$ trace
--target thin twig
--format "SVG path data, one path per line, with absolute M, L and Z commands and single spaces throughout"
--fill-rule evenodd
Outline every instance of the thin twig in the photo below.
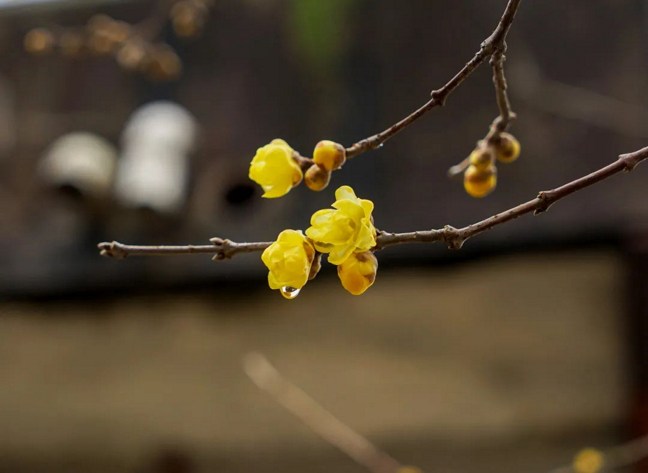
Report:
M 402 469 L 400 463 L 389 455 L 380 450 L 367 439 L 353 430 L 334 416 L 301 389 L 282 376 L 270 363 L 264 355 L 257 353 L 250 353 L 244 357 L 243 364 L 245 372 L 256 385 L 323 439 L 340 450 L 358 463 L 374 473 L 396 473 Z
M 426 243 L 443 241 L 452 249 L 459 249 L 470 238 L 494 227 L 529 213 L 539 214 L 547 211 L 553 203 L 577 191 L 590 186 L 623 171 L 631 171 L 642 161 L 648 158 L 648 146 L 635 152 L 622 155 L 615 162 L 587 175 L 551 190 L 539 192 L 536 198 L 480 221 L 459 229 L 449 226 L 439 229 L 406 233 L 397 233 L 393 234 L 382 232 L 378 239 L 377 249 L 397 244 L 421 242 Z
M 505 54 L 507 46 L 505 40 L 496 51 L 492 55 L 490 61 L 493 73 L 493 82 L 496 93 L 496 99 L 499 111 L 499 114 L 492 123 L 486 136 L 483 141 L 491 144 L 495 144 L 499 138 L 500 134 L 508 129 L 512 121 L 516 118 L 516 114 L 512 110 L 508 94 L 508 86 L 504 70 Z M 458 164 L 449 168 L 448 172 L 448 176 L 452 178 L 456 177 L 464 173 L 470 164 L 470 158 L 468 157 Z
M 506 47 L 506 42 L 502 46 L 491 58 L 491 64 L 493 72 L 493 81 L 496 92 L 496 98 L 499 110 L 499 115 L 494 121 L 491 127 L 491 131 L 486 139 L 494 139 L 500 133 L 507 130 L 512 120 L 516 119 L 516 115 L 512 110 L 508 94 L 508 86 L 504 71 L 504 63 L 506 59 L 505 55 Z
M 212 245 L 185 245 L 163 246 L 151 246 L 129 245 L 114 241 L 112 242 L 104 242 L 97 244 L 101 255 L 117 259 L 121 259 L 131 256 L 157 256 L 174 255 L 197 254 L 213 254 L 213 261 L 228 259 L 239 253 L 261 252 L 273 242 L 263 242 L 237 243 L 227 239 L 211 238 Z
M 450 249 L 459 249 L 470 238 L 497 226 L 529 213 L 539 214 L 548 210 L 551 205 L 573 193 L 597 183 L 623 171 L 631 171 L 641 162 L 648 159 L 648 147 L 621 156 L 615 162 L 589 174 L 554 189 L 539 192 L 537 197 L 507 210 L 462 228 L 456 228 L 448 225 L 440 229 L 402 233 L 391 233 L 384 231 L 379 231 L 376 239 L 377 243 L 375 250 L 380 250 L 397 244 L 445 242 Z M 250 242 L 238 243 L 226 239 L 212 238 L 213 245 L 193 246 L 140 246 L 126 245 L 118 242 L 102 243 L 98 245 L 102 255 L 107 257 L 122 258 L 133 255 L 157 255 L 203 253 L 215 254 L 214 260 L 228 259 L 239 253 L 261 252 L 272 242 Z
M 443 106 L 449 95 L 481 65 L 484 61 L 503 48 L 505 42 L 521 0 L 509 0 L 504 12 L 497 26 L 493 32 L 480 46 L 479 50 L 468 63 L 443 86 L 431 92 L 431 99 L 408 116 L 381 132 L 357 142 L 346 149 L 347 158 L 354 157 L 379 147 L 389 139 L 413 123 L 432 109 L 438 106 Z

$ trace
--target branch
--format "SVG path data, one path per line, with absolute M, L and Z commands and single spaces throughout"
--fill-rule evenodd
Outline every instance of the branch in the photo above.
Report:
M 283 377 L 262 354 L 250 353 L 244 357 L 243 362 L 245 372 L 255 384 L 322 438 L 329 443 L 336 447 L 355 461 L 374 473 L 396 473 L 404 470 L 398 461 L 380 450 L 368 440 L 350 428 L 334 416 L 301 389 Z
M 213 254 L 213 261 L 229 259 L 237 254 L 242 253 L 259 252 L 270 246 L 272 242 L 262 242 L 238 243 L 227 239 L 215 238 L 211 238 L 212 245 L 187 245 L 165 246 L 149 246 L 129 245 L 114 241 L 112 242 L 103 242 L 98 244 L 101 256 L 119 259 L 123 259 L 129 256 L 160 256 L 194 254 Z
M 490 133 L 487 139 L 491 139 L 496 137 L 500 133 L 507 130 L 512 120 L 516 119 L 516 114 L 512 111 L 510 102 L 507 91 L 508 89 L 507 81 L 504 72 L 504 63 L 506 59 L 504 53 L 506 50 L 506 43 L 503 43 L 502 48 L 495 53 L 491 58 L 491 64 L 493 72 L 493 81 L 496 91 L 496 98 L 499 110 L 499 115 L 492 124 Z
M 540 192 L 536 198 L 480 221 L 462 228 L 456 228 L 448 225 L 441 229 L 436 229 L 403 233 L 391 233 L 384 231 L 379 231 L 376 239 L 377 243 L 375 251 L 399 244 L 444 242 L 450 249 L 459 249 L 470 238 L 494 227 L 529 213 L 539 214 L 547 211 L 552 204 L 580 190 L 595 184 L 623 171 L 630 172 L 641 162 L 648 159 L 648 147 L 621 156 L 616 161 L 596 171 L 554 189 Z M 98 245 L 101 255 L 120 259 L 133 255 L 159 255 L 205 253 L 214 254 L 213 260 L 228 259 L 240 253 L 259 252 L 270 246 L 271 242 L 238 243 L 227 239 L 212 238 L 212 245 L 192 246 L 141 246 L 127 245 L 117 242 L 105 242 Z
M 505 48 L 505 42 L 521 0 L 509 0 L 505 10 L 497 26 L 491 35 L 483 41 L 478 52 L 474 55 L 472 59 L 442 87 L 431 92 L 431 99 L 408 116 L 381 132 L 357 142 L 346 149 L 347 158 L 352 158 L 379 147 L 389 139 L 416 121 L 429 111 L 438 106 L 443 106 L 449 95 L 462 83 L 488 58 Z
M 459 249 L 470 238 L 494 227 L 529 213 L 536 215 L 547 211 L 553 203 L 577 191 L 588 187 L 623 171 L 631 171 L 642 161 L 648 159 L 648 147 L 620 156 L 617 161 L 594 172 L 551 190 L 539 192 L 536 198 L 480 221 L 459 229 L 449 226 L 439 229 L 406 233 L 391 233 L 381 232 L 376 249 L 381 249 L 387 246 L 406 243 L 418 243 L 444 242 L 452 249 Z
M 488 133 L 484 139 L 484 141 L 494 145 L 499 138 L 500 134 L 508 129 L 512 121 L 516 118 L 516 114 L 512 110 L 508 94 L 508 86 L 504 70 L 505 54 L 507 46 L 504 41 L 499 48 L 492 54 L 490 62 L 493 73 L 493 82 L 496 93 L 496 99 L 499 110 L 499 116 L 495 118 L 491 125 Z M 467 157 L 459 163 L 449 168 L 448 172 L 448 176 L 452 178 L 456 177 L 464 173 L 470 164 L 470 157 Z

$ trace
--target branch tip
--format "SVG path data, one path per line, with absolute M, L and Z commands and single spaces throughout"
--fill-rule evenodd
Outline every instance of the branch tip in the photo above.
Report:
M 100 242 L 97 246 L 100 251 L 100 256 L 117 259 L 123 259 L 127 257 L 128 253 L 123 250 L 118 242 L 113 241 L 111 242 Z

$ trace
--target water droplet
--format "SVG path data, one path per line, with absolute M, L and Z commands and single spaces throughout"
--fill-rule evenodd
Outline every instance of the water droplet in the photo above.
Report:
M 287 286 L 280 288 L 281 295 L 285 298 L 290 300 L 296 298 L 299 294 L 301 290 L 301 289 L 288 286 Z
M 377 148 L 380 149 L 384 147 L 384 143 L 380 143 Z

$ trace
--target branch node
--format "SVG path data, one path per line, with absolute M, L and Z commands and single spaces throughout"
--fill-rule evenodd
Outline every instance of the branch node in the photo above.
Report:
M 229 254 L 228 249 L 231 249 L 233 243 L 231 240 L 215 237 L 210 239 L 210 242 L 216 247 L 216 251 L 213 257 L 212 256 L 212 261 L 222 261 L 231 258 L 231 254 Z
M 482 53 L 483 51 L 485 57 L 487 57 L 492 56 L 495 52 L 496 48 L 495 47 L 494 41 L 495 33 L 493 33 L 480 44 L 480 53 Z
M 551 195 L 550 191 L 540 191 L 537 196 L 538 202 L 534 211 L 534 215 L 538 215 L 547 211 L 553 203 L 553 199 Z
M 437 105 L 442 107 L 445 106 L 446 99 L 447 97 L 447 93 L 442 89 L 436 89 L 431 92 L 430 96 L 435 102 Z
M 624 164 L 624 172 L 630 172 L 634 170 L 641 160 L 641 158 L 638 158 L 637 155 L 629 154 L 624 154 L 619 156 L 619 160 Z
M 449 225 L 445 225 L 443 229 L 442 237 L 443 241 L 447 244 L 448 248 L 453 250 L 457 250 L 461 249 L 465 241 L 465 238 L 461 236 L 457 228 Z

